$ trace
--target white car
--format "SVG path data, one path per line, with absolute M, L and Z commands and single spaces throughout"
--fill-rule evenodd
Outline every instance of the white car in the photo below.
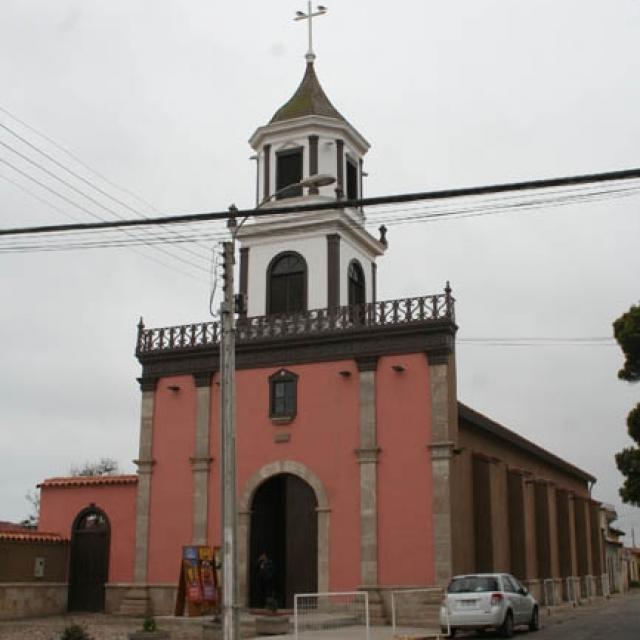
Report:
M 490 629 L 496 629 L 502 637 L 511 637 L 515 626 L 527 625 L 532 632 L 540 628 L 538 603 L 523 585 L 513 575 L 496 573 L 486 574 L 457 575 L 451 581 L 443 598 L 440 613 L 440 624 L 443 634 L 453 637 L 458 630 L 473 630 L 481 632 Z

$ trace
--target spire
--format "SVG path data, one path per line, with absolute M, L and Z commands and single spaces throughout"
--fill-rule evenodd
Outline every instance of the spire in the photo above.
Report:
M 308 60 L 304 77 L 294 94 L 272 117 L 269 124 L 280 122 L 311 115 L 318 115 L 336 119 L 346 122 L 344 118 L 332 104 L 326 95 L 319 82 L 314 69 L 313 60 Z

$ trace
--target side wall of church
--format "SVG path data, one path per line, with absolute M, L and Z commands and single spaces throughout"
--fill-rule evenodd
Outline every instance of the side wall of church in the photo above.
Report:
M 110 527 L 109 571 L 108 578 L 109 582 L 131 582 L 133 575 L 135 524 L 135 507 L 136 487 L 134 483 L 125 485 L 41 487 L 40 517 L 38 527 L 40 531 L 57 533 L 71 539 L 72 527 L 76 516 L 84 509 L 93 504 L 107 515 Z

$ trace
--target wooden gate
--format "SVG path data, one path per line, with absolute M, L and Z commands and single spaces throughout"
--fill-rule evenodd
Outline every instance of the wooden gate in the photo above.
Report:
M 92 505 L 79 513 L 75 520 L 72 531 L 69 578 L 68 611 L 88 611 L 95 612 L 104 611 L 105 585 L 108 579 L 110 527 L 106 514 L 99 509 Z

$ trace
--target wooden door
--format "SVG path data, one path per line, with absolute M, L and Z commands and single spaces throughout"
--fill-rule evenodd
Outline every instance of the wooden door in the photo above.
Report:
M 105 514 L 98 509 L 90 508 L 80 513 L 76 519 L 72 532 L 69 580 L 68 611 L 88 611 L 95 612 L 104 611 L 105 585 L 108 579 L 109 541 L 109 524 Z
M 258 558 L 265 552 L 273 562 L 275 569 L 274 590 L 279 607 L 292 608 L 295 593 L 317 592 L 317 502 L 312 488 L 299 477 L 289 474 L 279 474 L 267 480 L 257 489 L 252 502 L 249 569 L 249 603 L 251 607 L 263 608 L 265 603 L 258 576 Z

